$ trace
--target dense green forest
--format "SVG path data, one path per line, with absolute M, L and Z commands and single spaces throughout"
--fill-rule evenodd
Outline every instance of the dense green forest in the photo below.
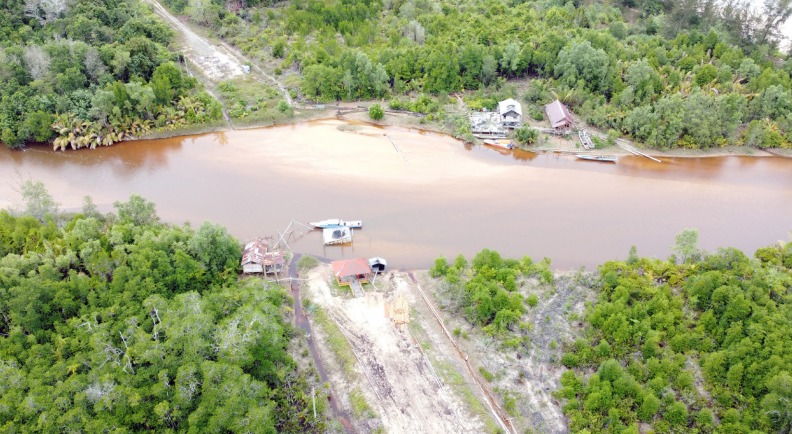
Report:
M 524 112 L 541 119 L 541 105 L 559 97 L 591 125 L 626 135 L 655 148 L 706 148 L 734 144 L 762 147 L 792 147 L 792 63 L 777 51 L 780 26 L 792 12 L 789 1 L 768 1 L 759 6 L 748 1 L 678 0 L 567 1 L 559 0 L 379 0 L 300 0 L 285 2 L 253 0 L 226 2 L 215 0 L 165 0 L 166 5 L 235 44 L 252 57 L 274 64 L 275 73 L 297 72 L 302 78 L 300 89 L 305 98 L 318 101 L 389 99 L 400 109 L 404 104 L 404 95 L 442 95 L 464 92 L 470 107 L 495 106 L 493 95 L 505 88 L 531 106 Z M 441 104 L 423 106 L 436 117 L 444 116 Z
M 159 224 L 154 205 L 137 196 L 116 204 L 116 214 L 102 215 L 88 201 L 83 213 L 68 219 L 48 213 L 53 203 L 41 189 L 28 185 L 22 193 L 38 199 L 23 213 L 0 212 L 0 429 L 4 432 L 217 432 L 296 433 L 324 431 L 323 422 L 308 416 L 310 395 L 304 374 L 299 374 L 286 349 L 294 332 L 290 323 L 283 320 L 292 298 L 280 287 L 257 279 L 238 279 L 240 244 L 222 228 L 206 222 L 199 228 Z M 324 402 L 317 399 L 320 413 Z
M 204 91 L 193 78 L 184 75 L 174 62 L 179 59 L 167 48 L 173 36 L 171 30 L 138 0 L 117 1 L 65 0 L 2 0 L 0 19 L 0 141 L 11 147 L 21 146 L 26 142 L 53 142 L 57 149 L 103 146 L 156 129 L 170 129 L 221 119 L 221 106 Z
M 584 331 L 575 341 L 562 342 L 563 356 L 558 362 L 570 369 L 562 375 L 558 392 L 572 432 L 638 433 L 650 428 L 658 433 L 679 432 L 722 433 L 775 432 L 788 433 L 792 427 L 792 242 L 759 249 L 752 258 L 731 247 L 708 254 L 695 249 L 696 233 L 688 230 L 677 238 L 676 255 L 666 260 L 639 257 L 633 250 L 627 261 L 614 261 L 600 265 L 592 290 L 599 294 L 583 315 Z M 484 332 L 500 338 L 504 348 L 531 344 L 523 339 L 523 313 L 538 302 L 523 297 L 519 290 L 527 276 L 537 276 L 546 283 L 552 283 L 552 274 L 528 258 L 517 260 L 501 258 L 496 252 L 482 250 L 469 265 L 461 256 L 452 264 L 440 257 L 431 271 L 432 275 L 459 289 L 465 318 Z
M 321 102 L 364 99 L 388 99 L 391 108 L 421 111 L 441 120 L 448 118 L 443 106 L 449 94 L 461 94 L 470 108 L 494 107 L 498 97 L 516 97 L 528 105 L 523 113 L 541 121 L 542 105 L 558 97 L 588 123 L 615 136 L 623 134 L 654 148 L 708 148 L 729 145 L 745 145 L 762 148 L 792 148 L 792 62 L 779 52 L 780 27 L 792 11 L 789 1 L 773 0 L 758 6 L 749 1 L 679 0 L 615 0 L 609 1 L 515 0 L 299 0 L 279 3 L 266 0 L 163 0 L 175 13 L 184 15 L 214 35 L 227 40 L 276 73 L 298 76 L 298 84 L 286 79 L 307 99 Z M 168 48 L 173 33 L 140 1 L 3 0 L 0 35 L 0 140 L 10 146 L 53 140 L 56 148 L 96 147 L 143 134 L 152 129 L 170 129 L 219 120 L 222 114 L 220 105 L 172 62 L 179 60 Z M 465 133 L 464 122 L 455 122 L 456 133 Z

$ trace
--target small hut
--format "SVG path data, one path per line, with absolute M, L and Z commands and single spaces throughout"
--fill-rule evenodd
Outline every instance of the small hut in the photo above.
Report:
M 574 122 L 572 117 L 566 106 L 556 99 L 545 107 L 545 111 L 550 122 L 551 127 L 556 130 L 563 130 L 571 127 Z
M 501 119 L 501 123 L 504 128 L 519 128 L 522 124 L 522 112 L 520 103 L 513 99 L 510 98 L 506 100 L 499 102 L 498 107 Z
M 268 244 L 263 238 L 257 238 L 246 243 L 243 250 L 241 265 L 245 274 L 254 273 L 264 273 L 264 256 L 268 248 Z
M 285 257 L 284 252 L 277 250 L 271 250 L 267 241 L 263 238 L 258 238 L 249 241 L 244 245 L 241 263 L 244 274 L 259 273 L 271 274 L 283 271 L 285 263 Z
M 354 259 L 334 261 L 330 263 L 333 271 L 333 274 L 339 286 L 347 286 L 357 282 L 363 283 L 367 282 L 372 274 L 372 271 L 366 258 L 358 258 Z
M 379 257 L 372 257 L 374 258 L 369 258 L 368 262 L 370 267 L 374 273 L 381 273 L 385 271 L 387 264 L 386 259 Z
M 281 273 L 284 269 L 285 261 L 285 257 L 284 252 L 280 251 L 269 251 L 265 253 L 263 260 L 264 267 L 264 271 L 266 274 Z

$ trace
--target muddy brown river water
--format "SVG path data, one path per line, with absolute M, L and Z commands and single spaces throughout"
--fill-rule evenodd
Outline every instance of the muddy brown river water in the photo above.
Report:
M 645 256 L 668 257 L 676 234 L 687 228 L 698 228 L 701 247 L 711 251 L 724 246 L 738 247 L 750 255 L 758 247 L 789 240 L 792 227 L 792 159 L 751 157 L 677 158 L 658 163 L 639 157 L 621 157 L 617 164 L 579 161 L 568 155 L 520 152 L 503 154 L 487 147 L 467 147 L 448 136 L 395 127 L 384 128 L 335 120 L 321 120 L 294 125 L 126 143 L 103 149 L 57 152 L 39 146 L 25 151 L 0 150 L 0 207 L 19 204 L 18 187 L 22 179 L 42 180 L 63 208 L 79 208 L 85 195 L 109 209 L 112 203 L 137 193 L 156 203 L 159 214 L 165 221 L 198 225 L 207 220 L 224 225 L 239 239 L 278 234 L 293 220 L 304 222 L 333 218 L 364 220 L 364 229 L 355 232 L 353 245 L 323 247 L 319 230 L 291 243 L 292 250 L 333 258 L 383 256 L 396 268 L 426 268 L 439 256 L 473 255 L 482 248 L 491 248 L 511 257 L 551 258 L 556 269 L 591 268 L 608 259 L 625 259 L 632 244 Z

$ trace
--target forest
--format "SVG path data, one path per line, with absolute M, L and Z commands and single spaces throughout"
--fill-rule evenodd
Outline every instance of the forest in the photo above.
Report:
M 292 94 L 310 102 L 381 99 L 395 109 L 415 108 L 440 121 L 449 118 L 442 105 L 450 94 L 460 95 L 471 108 L 494 107 L 497 96 L 515 97 L 527 104 L 526 113 L 542 121 L 542 105 L 559 98 L 587 123 L 615 137 L 623 135 L 655 149 L 685 148 L 702 149 L 731 145 L 765 148 L 792 148 L 792 63 L 781 50 L 781 26 L 792 13 L 792 3 L 784 0 L 768 0 L 759 5 L 747 0 L 614 0 L 608 1 L 514 0 L 298 0 L 279 3 L 267 0 L 162 0 L 173 11 L 214 36 L 232 44 L 287 82 Z M 222 117 L 221 105 L 178 67 L 179 56 L 169 50 L 174 35 L 140 0 L 68 1 L 62 0 L 2 0 L 5 13 L 0 20 L 0 141 L 10 146 L 52 141 L 56 149 L 101 146 L 156 131 L 214 122 Z M 428 98 L 432 105 L 415 103 Z
M 172 31 L 138 0 L 117 1 L 61 0 L 2 0 L 0 19 L 0 141 L 11 147 L 19 147 L 32 142 L 52 142 L 56 149 L 106 146 L 122 140 L 140 136 L 152 130 L 165 130 L 214 121 L 222 116 L 220 104 L 205 92 L 195 79 L 184 74 L 177 64 L 180 58 L 168 48 L 173 36 Z
M 206 222 L 197 229 L 160 223 L 154 204 L 134 194 L 127 202 L 115 202 L 115 213 L 100 214 L 89 199 L 79 214 L 68 216 L 54 212 L 54 203 L 38 182 L 24 185 L 23 194 L 32 199 L 22 212 L 0 211 L 0 429 L 5 432 L 226 432 L 288 433 L 323 432 L 324 422 L 308 416 L 311 397 L 306 375 L 298 370 L 286 349 L 295 333 L 288 317 L 292 297 L 279 286 L 257 279 L 238 279 L 241 245 L 223 228 Z M 324 400 L 317 399 L 320 414 Z
M 561 376 L 556 394 L 563 407 L 571 433 L 624 433 L 653 432 L 746 433 L 789 432 L 792 427 L 792 251 L 792 243 L 782 243 L 758 249 L 752 258 L 733 248 L 724 248 L 710 254 L 696 248 L 697 232 L 689 229 L 678 236 L 674 255 L 665 260 L 639 257 L 633 248 L 626 261 L 613 261 L 600 265 L 589 290 L 596 292 L 596 301 L 589 303 L 581 319 L 584 328 L 577 338 L 561 342 L 562 357 L 556 362 L 568 369 Z M 439 257 L 430 273 L 448 286 L 457 286 L 465 318 L 484 333 L 497 337 L 503 348 L 526 344 L 524 313 L 539 301 L 524 297 L 519 290 L 531 275 L 551 284 L 553 275 L 527 257 L 519 260 L 501 258 L 495 251 L 483 250 L 469 264 L 461 255 L 452 263 Z M 579 321 L 575 314 L 568 321 Z
M 177 13 L 181 13 L 260 60 L 275 64 L 275 74 L 294 72 L 301 77 L 300 93 L 307 99 L 322 102 L 365 99 L 391 100 L 399 105 L 404 96 L 464 94 L 470 106 L 495 107 L 489 96 L 512 83 L 528 83 L 527 91 L 516 85 L 508 91 L 531 106 L 528 111 L 541 120 L 541 106 L 559 97 L 589 124 L 617 135 L 626 135 L 653 148 L 708 148 L 729 145 L 745 145 L 762 148 L 792 147 L 792 80 L 792 63 L 779 51 L 780 27 L 792 12 L 792 4 L 779 0 L 768 1 L 758 8 L 751 1 L 675 0 L 630 0 L 594 2 L 550 0 L 511 1 L 505 0 L 386 0 L 382 1 L 308 0 L 281 2 L 249 0 L 234 3 L 233 11 L 223 2 L 208 0 L 164 0 Z M 443 118 L 441 108 L 432 116 Z

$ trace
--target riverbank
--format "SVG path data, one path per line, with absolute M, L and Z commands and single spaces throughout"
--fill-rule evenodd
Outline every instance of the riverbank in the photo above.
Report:
M 375 126 L 408 128 L 421 131 L 445 134 L 456 137 L 458 133 L 437 120 L 428 120 L 424 115 L 388 111 L 386 102 L 378 101 L 366 101 L 364 102 L 340 102 L 332 105 L 318 104 L 304 104 L 293 106 L 293 115 L 285 120 L 250 122 L 241 121 L 234 125 L 234 120 L 230 126 L 224 122 L 205 125 L 194 125 L 183 129 L 153 132 L 131 140 L 159 139 L 236 130 L 247 130 L 287 125 L 293 125 L 323 119 L 334 119 L 371 124 Z M 743 146 L 731 146 L 706 149 L 682 149 L 660 150 L 648 148 L 629 142 L 642 152 L 660 159 L 667 158 L 703 158 L 732 156 L 792 158 L 792 150 L 781 149 L 765 150 Z M 540 138 L 536 144 L 519 148 L 525 151 L 540 153 L 596 154 L 600 155 L 627 156 L 632 154 L 628 151 L 615 145 L 593 150 L 586 150 L 581 147 L 576 135 L 572 134 L 568 137 L 540 134 Z M 386 108 L 386 112 L 383 120 L 375 121 L 369 118 L 367 107 L 378 103 Z M 538 128 L 542 127 L 541 122 L 531 121 L 529 125 Z M 473 144 L 482 144 L 482 140 L 478 140 Z

